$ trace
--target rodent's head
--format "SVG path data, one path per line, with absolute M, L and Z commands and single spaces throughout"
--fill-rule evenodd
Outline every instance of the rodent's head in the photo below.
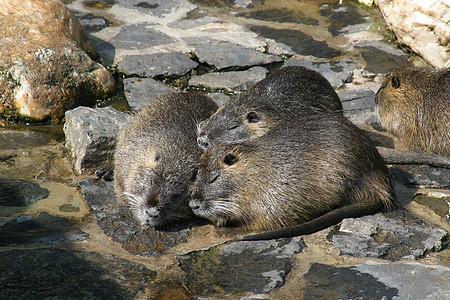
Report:
M 237 143 L 256 138 L 265 135 L 274 125 L 275 117 L 271 116 L 269 108 L 263 109 L 260 107 L 253 107 L 246 105 L 231 104 L 229 102 L 208 119 L 200 123 L 198 127 L 197 137 L 197 141 L 200 147 L 204 150 L 214 143 Z
M 241 146 L 234 144 L 232 145 L 213 145 L 202 154 L 192 194 L 192 198 L 189 204 L 193 212 L 198 216 L 211 220 L 219 226 L 231 221 L 243 224 L 246 223 L 245 207 L 245 201 L 240 201 L 240 197 L 235 196 L 241 192 L 246 183 L 241 180 L 241 170 L 245 170 L 246 166 L 246 158 L 242 156 Z
M 182 168 L 173 165 L 175 160 L 169 161 L 166 160 L 163 153 L 152 153 L 147 157 L 146 164 L 135 167 L 130 170 L 128 180 L 124 182 L 123 196 L 134 215 L 141 225 L 154 227 L 160 226 L 173 219 L 185 216 L 189 210 L 187 203 L 189 192 L 189 183 L 192 182 L 196 172 L 196 166 L 189 164 Z

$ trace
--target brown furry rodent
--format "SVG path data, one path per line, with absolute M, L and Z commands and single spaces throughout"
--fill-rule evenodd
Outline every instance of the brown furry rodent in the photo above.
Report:
M 376 98 L 378 113 L 381 125 L 403 142 L 407 148 L 411 150 L 427 152 L 446 156 L 450 156 L 450 69 L 440 70 L 405 69 L 390 76 L 377 93 Z
M 352 217 L 373 213 L 383 208 L 389 209 L 393 207 L 395 195 L 389 171 L 373 144 L 359 129 L 341 115 L 329 113 L 307 116 L 295 122 L 277 127 L 262 137 L 238 144 L 212 144 L 200 157 L 200 166 L 194 186 L 192 198 L 189 204 L 196 215 L 209 219 L 219 225 L 234 223 L 248 230 L 263 231 L 278 230 L 248 237 L 247 240 L 260 239 L 268 239 L 312 233 L 340 222 L 343 218 Z
M 313 114 L 319 112 L 337 112 L 342 114 L 343 109 L 340 99 L 329 82 L 318 72 L 299 66 L 289 66 L 281 69 L 269 75 L 236 98 L 230 100 L 209 119 L 201 124 L 198 131 L 198 142 L 201 147 L 207 148 L 211 142 L 226 143 L 235 143 L 262 136 L 272 128 L 293 118 L 298 118 L 303 115 Z
M 119 133 L 114 158 L 114 171 L 115 191 L 118 198 L 129 206 L 135 217 L 142 225 L 157 226 L 164 224 L 174 218 L 186 216 L 190 210 L 188 206 L 189 184 L 193 183 L 193 179 L 198 167 L 198 161 L 202 151 L 196 143 L 196 129 L 199 122 L 209 117 L 217 108 L 216 104 L 206 96 L 194 93 L 174 93 L 157 98 L 131 118 L 127 124 Z

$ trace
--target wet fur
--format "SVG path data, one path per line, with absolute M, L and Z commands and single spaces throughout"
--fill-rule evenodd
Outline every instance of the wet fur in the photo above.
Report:
M 209 117 L 217 108 L 214 102 L 206 96 L 200 94 L 186 93 L 174 93 L 157 98 L 148 106 L 140 110 L 119 133 L 114 158 L 114 175 L 115 191 L 119 200 L 128 205 L 136 218 L 142 225 L 153 226 L 160 226 L 177 218 L 187 216 L 190 211 L 187 203 L 194 174 L 197 170 L 198 160 L 202 152 L 196 142 L 196 129 L 199 122 Z
M 292 119 L 296 119 L 302 116 L 323 112 L 335 112 L 341 114 L 343 110 L 341 101 L 331 85 L 324 77 L 317 72 L 300 66 L 293 66 L 283 68 L 269 75 L 263 80 L 259 82 L 237 97 L 230 100 L 209 119 L 198 127 L 199 145 L 206 149 L 210 143 L 235 143 L 262 136 L 275 127 Z M 256 122 L 249 122 L 247 117 L 250 112 L 256 113 L 260 120 Z
M 200 167 L 194 187 L 193 196 L 190 206 L 197 215 L 207 218 L 221 225 L 231 222 L 238 224 L 247 230 L 268 231 L 296 225 L 307 222 L 342 207 L 351 207 L 347 211 L 341 210 L 340 217 L 351 216 L 352 207 L 360 205 L 357 215 L 371 214 L 382 208 L 391 209 L 394 205 L 394 192 L 389 171 L 372 142 L 355 126 L 342 116 L 331 113 L 307 116 L 293 123 L 278 126 L 260 138 L 238 144 L 214 144 L 201 156 Z M 230 158 L 237 158 L 233 164 Z
M 411 150 L 427 152 L 446 156 L 450 156 L 450 69 L 442 70 L 429 70 L 407 69 L 395 73 L 388 78 L 377 93 L 376 98 L 378 115 L 381 125 L 398 138 Z M 392 82 L 394 77 L 399 86 L 395 88 Z

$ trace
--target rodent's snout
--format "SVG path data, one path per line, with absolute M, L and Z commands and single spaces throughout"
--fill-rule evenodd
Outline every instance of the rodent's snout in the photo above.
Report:
M 206 134 L 200 134 L 197 138 L 197 142 L 200 147 L 205 150 L 209 147 L 209 142 L 208 138 Z

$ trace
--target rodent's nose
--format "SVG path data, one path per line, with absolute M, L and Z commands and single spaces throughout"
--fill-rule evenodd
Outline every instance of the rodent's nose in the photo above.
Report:
M 205 150 L 209 147 L 209 143 L 208 138 L 206 134 L 201 134 L 201 135 L 197 137 L 197 142 L 200 147 Z
M 153 219 L 158 218 L 160 214 L 159 210 L 155 207 L 150 207 L 152 208 L 147 208 L 145 211 L 146 215 L 150 218 Z
M 200 201 L 195 199 L 194 199 L 190 201 L 189 204 L 190 208 L 194 211 L 199 210 L 200 208 Z

